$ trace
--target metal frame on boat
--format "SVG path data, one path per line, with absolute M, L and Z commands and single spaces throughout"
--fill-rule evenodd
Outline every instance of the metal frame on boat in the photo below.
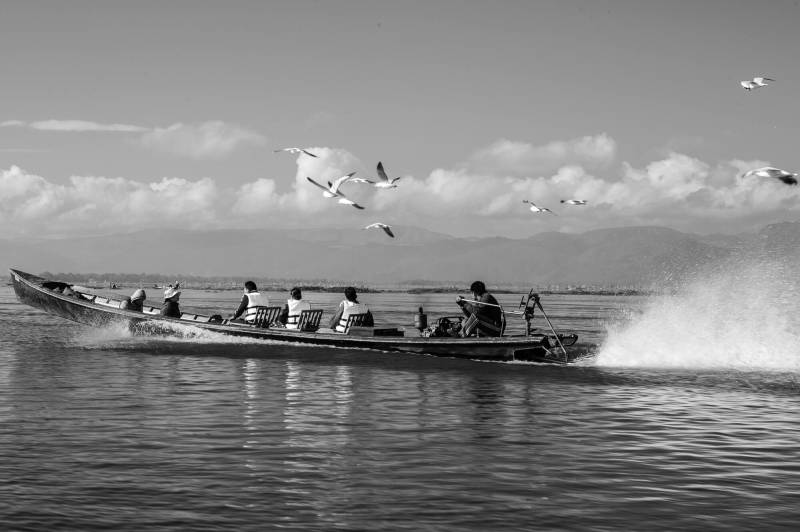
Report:
M 229 335 L 293 343 L 330 346 L 486 360 L 522 360 L 552 363 L 564 363 L 573 358 L 565 348 L 575 344 L 578 335 L 556 334 L 551 325 L 552 335 L 531 333 L 530 325 L 535 307 L 539 307 L 546 318 L 538 296 L 532 292 L 520 304 L 520 310 L 507 312 L 523 315 L 528 323 L 527 334 L 495 337 L 474 337 L 428 336 L 412 329 L 416 336 L 406 336 L 403 329 L 355 328 L 347 334 L 325 331 L 309 331 L 272 327 L 262 327 L 231 321 L 211 322 L 209 316 L 185 313 L 179 318 L 163 317 L 153 307 L 143 312 L 119 308 L 119 301 L 96 295 L 78 292 L 73 296 L 64 294 L 53 289 L 70 285 L 66 283 L 46 279 L 11 268 L 12 284 L 18 299 L 23 303 L 60 317 L 83 324 L 98 327 L 120 324 L 128 327 L 135 334 L 154 334 L 181 335 L 187 326 Z

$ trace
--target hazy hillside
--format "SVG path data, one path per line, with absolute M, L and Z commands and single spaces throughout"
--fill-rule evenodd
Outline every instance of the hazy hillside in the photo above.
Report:
M 542 233 L 526 239 L 488 238 L 458 238 L 413 227 L 397 227 L 395 240 L 378 231 L 348 230 L 236 230 L 202 231 L 163 230 L 109 236 L 31 241 L 0 241 L 0 267 L 15 267 L 29 271 L 162 273 L 167 275 L 230 276 L 348 280 L 364 282 L 441 281 L 467 281 L 478 278 L 497 283 L 550 284 L 558 283 L 643 284 L 669 279 L 674 280 L 742 248 L 769 250 L 773 253 L 791 253 L 800 247 L 800 223 L 786 223 L 769 226 L 757 233 L 730 236 L 716 235 L 702 237 L 659 227 L 644 227 L 601 229 L 580 234 Z

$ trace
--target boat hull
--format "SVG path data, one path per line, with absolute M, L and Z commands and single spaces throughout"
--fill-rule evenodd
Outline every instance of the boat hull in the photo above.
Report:
M 551 349 L 546 335 L 516 336 L 507 336 L 492 338 L 467 338 L 407 336 L 357 336 L 331 332 L 309 332 L 280 328 L 265 328 L 234 322 L 211 323 L 194 319 L 173 318 L 116 308 L 85 299 L 61 294 L 44 286 L 59 284 L 12 268 L 11 273 L 13 287 L 20 302 L 57 316 L 79 323 L 95 327 L 123 326 L 131 330 L 132 334 L 186 336 L 188 326 L 227 335 L 291 343 L 395 352 L 487 360 L 526 360 L 553 363 L 564 363 L 564 355 Z

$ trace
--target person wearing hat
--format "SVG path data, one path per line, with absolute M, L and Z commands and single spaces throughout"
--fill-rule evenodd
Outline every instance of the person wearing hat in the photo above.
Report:
M 164 296 L 164 302 L 160 312 L 161 316 L 177 318 L 180 318 L 181 314 L 178 301 L 181 293 L 179 282 L 174 287 L 170 285 L 165 289 Z
M 120 305 L 120 309 L 136 311 L 143 312 L 143 305 L 146 298 L 146 292 L 142 289 L 137 289 L 131 297 L 124 299 Z

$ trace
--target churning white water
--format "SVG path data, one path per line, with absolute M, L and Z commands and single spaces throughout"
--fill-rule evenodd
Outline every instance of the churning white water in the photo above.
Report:
M 641 313 L 631 313 L 625 322 L 609 326 L 608 335 L 597 356 L 596 364 L 603 366 L 711 368 L 727 368 L 739 370 L 755 370 L 800 371 L 800 283 L 796 269 L 787 260 L 743 259 L 720 266 L 705 272 L 676 293 L 654 297 L 646 303 Z

